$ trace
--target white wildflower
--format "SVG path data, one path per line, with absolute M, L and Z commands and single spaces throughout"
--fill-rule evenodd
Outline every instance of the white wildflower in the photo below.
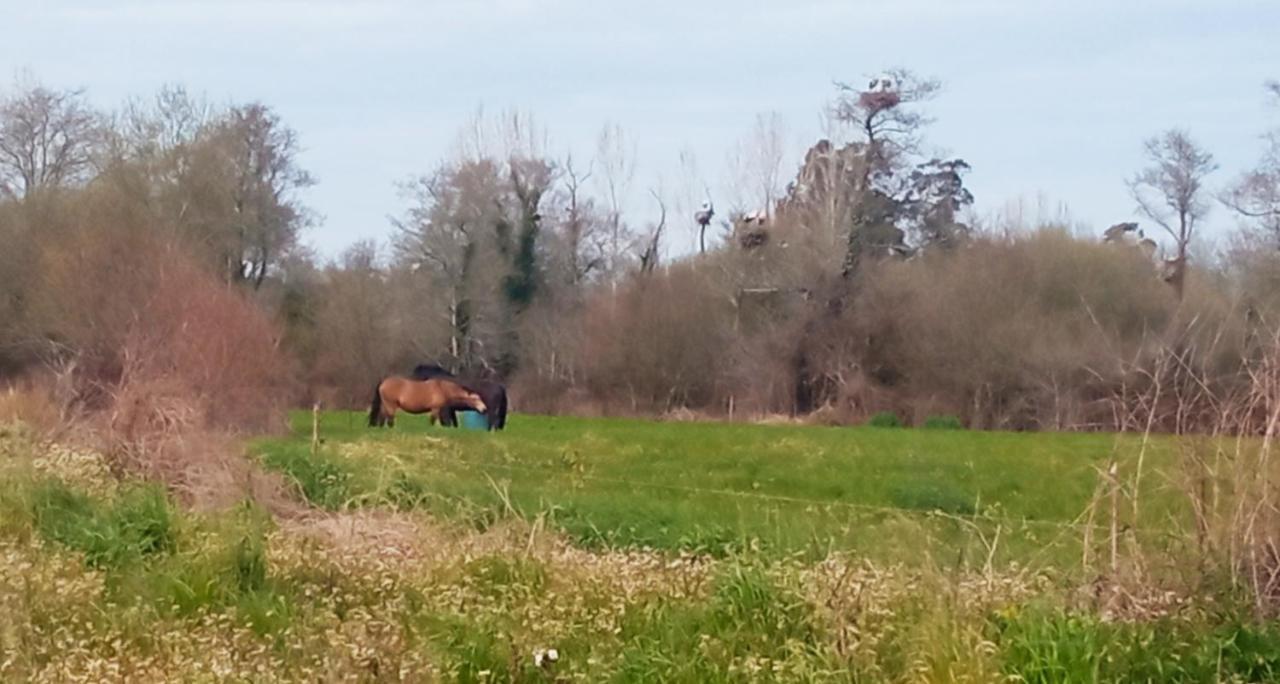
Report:
M 552 648 L 550 649 L 538 649 L 534 651 L 534 662 L 537 667 L 546 667 L 557 661 L 559 657 L 557 649 Z

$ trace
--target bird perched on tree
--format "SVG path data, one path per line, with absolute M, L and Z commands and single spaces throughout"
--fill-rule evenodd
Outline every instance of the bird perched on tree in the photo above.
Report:
M 707 227 L 715 213 L 711 202 L 709 200 L 702 203 L 701 208 L 694 213 L 695 221 L 703 228 Z
M 872 78 L 867 89 L 868 92 L 889 92 L 897 89 L 892 77 L 886 74 Z
M 1141 232 L 1136 222 L 1127 222 L 1114 224 L 1104 231 L 1103 242 L 1120 242 L 1127 239 L 1127 233 L 1138 232 L 1141 238 Z
M 699 226 L 699 239 L 700 253 L 705 253 L 706 249 L 705 238 L 707 228 L 711 220 L 715 213 L 710 198 L 702 203 L 701 208 L 694 213 L 695 220 Z

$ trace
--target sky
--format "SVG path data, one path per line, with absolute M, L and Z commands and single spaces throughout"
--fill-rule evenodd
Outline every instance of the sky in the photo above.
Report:
M 926 132 L 930 151 L 966 159 L 978 214 L 991 216 L 1020 206 L 1031 219 L 1067 207 L 1073 220 L 1093 233 L 1136 215 L 1124 181 L 1143 165 L 1142 140 L 1170 127 L 1182 127 L 1214 154 L 1221 167 L 1209 183 L 1220 188 L 1258 159 L 1263 131 L 1280 124 L 1280 108 L 1268 103 L 1262 83 L 1280 77 L 1280 1 L 1272 0 L 1207 1 L 1157 0 L 944 0 L 751 2 L 747 0 L 492 0 L 380 1 L 40 2 L 0 0 L 0 76 L 27 74 L 54 88 L 84 88 L 91 102 L 106 109 L 176 82 L 216 103 L 265 102 L 299 133 L 303 149 L 299 162 L 319 180 L 302 197 L 321 219 L 303 238 L 322 255 L 333 256 L 358 239 L 384 240 L 394 232 L 389 218 L 406 210 L 397 183 L 432 170 L 454 152 L 460 131 L 478 112 L 524 111 L 545 130 L 548 154 L 589 161 L 602 125 L 616 123 L 635 144 L 636 174 L 627 202 L 629 220 L 640 225 L 656 212 L 646 190 L 661 187 L 671 197 L 710 194 L 719 210 L 734 200 L 734 172 L 727 161 L 762 113 L 777 112 L 785 123 L 788 152 L 782 177 L 789 180 L 803 151 L 823 134 L 823 117 L 839 80 L 858 84 L 890 67 L 902 66 L 943 81 L 943 91 L 927 108 L 936 121 Z M 683 191 L 682 150 L 696 158 L 698 191 Z M 1208 217 L 1209 235 L 1224 235 L 1234 221 L 1218 206 Z M 673 233 L 672 252 L 692 249 L 693 229 Z

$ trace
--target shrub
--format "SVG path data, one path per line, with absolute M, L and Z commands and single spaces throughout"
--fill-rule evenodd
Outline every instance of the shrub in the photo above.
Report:
M 896 405 L 910 406 L 921 415 L 946 414 L 959 415 L 967 426 L 1009 429 L 1065 428 L 1114 422 L 1110 406 L 1096 400 L 1124 381 L 1115 360 L 1140 358 L 1153 341 L 1153 332 L 1168 329 L 1177 306 L 1168 286 L 1153 275 L 1153 265 L 1138 252 L 1079 240 L 1063 232 L 1044 230 L 1003 239 L 979 239 L 963 250 L 928 252 L 920 259 L 877 264 L 869 271 L 855 302 L 821 337 L 848 341 L 845 353 L 870 375 L 874 387 L 894 393 Z M 823 373 L 847 372 L 831 366 L 836 360 L 819 359 Z M 1200 315 L 1204 307 L 1188 299 L 1201 321 L 1219 316 Z M 1218 348 L 1239 337 L 1225 334 Z
M 903 426 L 897 415 L 892 412 L 885 411 L 873 414 L 867 422 L 867 426 L 881 428 L 899 428 Z
M 286 408 L 294 393 L 293 368 L 278 348 L 279 332 L 267 316 L 249 299 L 204 270 L 180 243 L 159 238 L 143 216 L 114 216 L 107 212 L 101 223 L 85 215 L 65 239 L 46 248 L 41 256 L 40 283 L 31 303 L 32 319 L 40 335 L 55 339 L 76 358 L 76 384 L 90 405 L 130 414 L 130 428 L 144 429 L 148 421 L 172 422 L 164 414 L 180 401 L 190 407 L 190 419 L 213 428 L 255 431 L 283 428 Z M 86 202 L 85 214 L 93 210 L 97 202 Z M 142 226 L 123 223 L 132 218 Z
M 717 382 L 725 365 L 725 350 L 732 346 L 732 309 L 718 293 L 708 277 L 686 264 L 632 280 L 614 294 L 606 290 L 589 302 L 582 346 L 583 363 L 589 389 L 603 401 L 627 399 L 632 410 L 664 412 L 679 406 L 702 408 L 717 403 Z
M 922 426 L 924 429 L 937 430 L 962 430 L 964 427 L 959 418 L 951 415 L 937 415 L 927 417 Z

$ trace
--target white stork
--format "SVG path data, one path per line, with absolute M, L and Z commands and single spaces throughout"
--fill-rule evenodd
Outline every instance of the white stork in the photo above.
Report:
M 695 221 L 703 228 L 707 227 L 715 213 L 711 201 L 704 201 L 700 209 L 694 213 Z

